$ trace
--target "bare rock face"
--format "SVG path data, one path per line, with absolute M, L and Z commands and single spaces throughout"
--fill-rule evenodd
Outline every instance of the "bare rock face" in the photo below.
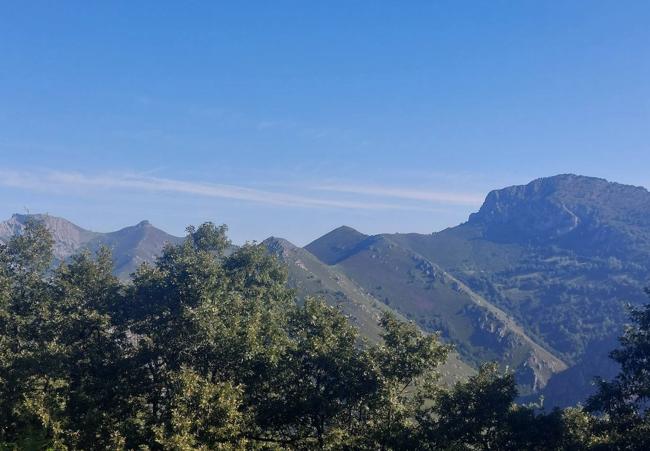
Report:
M 499 242 L 539 245 L 556 245 L 581 252 L 593 252 L 603 255 L 627 255 L 650 251 L 650 193 L 644 188 L 609 182 L 603 179 L 572 175 L 561 175 L 535 180 L 526 185 L 510 187 L 490 192 L 479 212 L 471 215 L 467 223 L 483 227 L 486 238 Z
M 494 236 L 513 239 L 526 239 L 538 241 L 555 239 L 567 234 L 576 229 L 581 224 L 581 218 L 564 203 L 553 196 L 553 191 L 545 182 L 531 185 L 514 187 L 489 193 L 480 211 L 470 217 L 470 222 L 479 222 L 488 226 L 489 234 Z

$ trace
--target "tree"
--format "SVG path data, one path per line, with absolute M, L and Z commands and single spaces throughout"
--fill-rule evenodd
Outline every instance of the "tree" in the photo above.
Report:
M 358 344 L 358 334 L 341 312 L 319 300 L 307 299 L 302 306 L 292 308 L 288 323 L 288 334 L 289 342 L 276 374 L 277 395 L 261 405 L 258 421 L 260 425 L 270 431 L 277 441 L 297 448 L 328 449 L 353 446 L 355 439 L 355 425 L 359 418 L 359 412 L 376 390 L 376 380 L 368 352 Z
M 52 268 L 52 240 L 42 223 L 29 222 L 23 234 L 0 246 L 0 449 L 180 449 L 349 449 L 372 450 L 447 449 L 573 449 L 617 443 L 643 443 L 645 430 L 644 395 L 648 312 L 634 314 L 639 325 L 626 333 L 623 350 L 616 354 L 628 372 L 603 390 L 607 410 L 625 413 L 637 434 L 615 442 L 596 432 L 601 423 L 579 408 L 539 415 L 531 406 L 517 406 L 514 376 L 492 364 L 483 366 L 477 375 L 448 389 L 439 384 L 438 366 L 445 361 L 450 348 L 440 343 L 437 335 L 422 333 L 415 324 L 402 322 L 387 314 L 381 318 L 382 342 L 373 345 L 361 339 L 357 330 L 339 310 L 316 298 L 297 303 L 295 293 L 287 287 L 287 270 L 259 244 L 247 244 L 233 251 L 223 227 L 209 223 L 189 228 L 184 243 L 167 246 L 154 264 L 141 266 L 127 285 L 114 278 L 110 252 L 101 248 L 95 255 L 85 251 Z
M 124 313 L 128 327 L 135 337 L 134 369 L 131 373 L 132 418 L 139 418 L 132 444 L 146 443 L 151 447 L 161 446 L 152 431 L 174 431 L 179 399 L 178 380 L 190 377 L 206 390 L 236 390 L 240 392 L 237 409 L 247 422 L 237 420 L 238 435 L 244 437 L 255 434 L 256 409 L 263 401 L 277 391 L 272 378 L 287 342 L 286 322 L 288 301 L 292 299 L 292 293 L 286 286 L 286 274 L 272 257 L 262 252 L 259 245 L 246 245 L 226 257 L 227 240 L 224 228 L 207 223 L 197 229 L 189 228 L 186 240 L 180 245 L 166 247 L 154 266 L 143 265 L 134 276 L 132 285 L 127 292 Z
M 77 448 L 113 448 L 122 441 L 121 419 L 126 415 L 125 371 L 128 367 L 132 346 L 126 329 L 116 321 L 115 310 L 123 300 L 123 287 L 114 275 L 110 251 L 106 248 L 101 248 L 94 257 L 87 251 L 74 256 L 54 271 L 50 281 L 49 316 L 42 326 L 48 330 L 50 340 L 49 347 L 59 351 L 48 355 L 54 360 L 44 368 L 48 377 L 55 377 L 63 383 L 58 396 L 64 403 L 62 413 L 64 433 L 68 438 L 67 442 Z M 48 356 L 44 354 L 41 359 L 42 366 Z
M 650 449 L 650 380 L 650 303 L 642 307 L 631 309 L 632 324 L 628 326 L 620 340 L 621 346 L 610 353 L 610 357 L 620 365 L 620 373 L 612 381 L 598 380 L 598 392 L 588 399 L 587 406 L 588 410 L 605 415 L 601 427 L 610 434 L 611 448 L 616 449 Z M 650 296 L 650 290 L 645 290 Z
M 437 334 L 424 335 L 414 323 L 400 322 L 394 315 L 387 313 L 380 320 L 383 342 L 371 349 L 378 379 L 377 390 L 369 407 L 367 423 L 370 441 L 368 445 L 371 449 L 378 447 L 382 449 L 412 449 L 415 445 L 417 426 L 415 420 L 417 413 L 439 387 L 439 375 L 437 368 L 446 360 L 450 347 L 440 343 Z
M 425 436 L 430 444 L 437 449 L 480 449 L 484 450 L 503 449 L 503 444 L 507 442 L 507 421 L 516 393 L 514 377 L 512 373 L 501 374 L 496 364 L 485 364 L 480 369 L 477 375 L 470 377 L 467 382 L 459 382 L 449 391 L 437 391 L 432 398 L 433 404 L 420 418 Z
M 511 372 L 501 372 L 496 363 L 488 363 L 481 366 L 478 373 L 466 381 L 458 382 L 450 390 L 438 388 L 430 399 L 430 403 L 418 415 L 421 433 L 419 449 L 488 450 L 540 450 L 584 450 L 593 436 L 593 422 L 591 417 L 581 409 L 555 410 L 549 413 L 537 412 L 537 405 L 519 405 L 515 403 L 517 393 L 514 376 Z
M 11 239 L 7 245 L 0 247 L 0 443 L 13 443 L 17 446 L 27 443 L 47 443 L 48 436 L 61 433 L 61 420 L 59 414 L 63 403 L 51 389 L 60 387 L 64 382 L 55 377 L 45 376 L 46 366 L 56 362 L 58 349 L 48 346 L 51 342 L 50 331 L 46 326 L 52 306 L 49 295 L 49 286 L 46 275 L 52 256 L 53 240 L 42 223 L 30 219 L 26 224 L 23 233 Z
M 242 388 L 233 386 L 230 382 L 211 382 L 192 370 L 184 369 L 170 376 L 170 386 L 171 390 L 169 394 L 170 413 L 169 420 L 154 427 L 155 443 L 164 449 L 193 450 L 222 450 L 245 449 L 246 440 L 242 438 L 240 432 L 244 422 L 240 408 L 242 400 Z

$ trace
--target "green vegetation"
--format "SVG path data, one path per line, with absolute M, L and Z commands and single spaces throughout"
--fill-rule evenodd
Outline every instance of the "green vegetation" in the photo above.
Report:
M 440 383 L 439 369 L 450 351 L 434 334 L 424 335 L 417 326 L 385 312 L 380 319 L 381 339 L 374 343 L 361 339 L 357 330 L 339 310 L 313 297 L 298 303 L 287 283 L 286 269 L 261 245 L 245 245 L 229 255 L 225 228 L 208 223 L 192 229 L 181 244 L 167 246 L 153 265 L 142 264 L 127 285 L 114 276 L 110 253 L 103 247 L 95 255 L 84 251 L 52 270 L 52 239 L 44 225 L 31 220 L 22 233 L 0 247 L 0 449 L 104 449 L 177 450 L 238 449 L 485 450 L 642 449 L 646 444 L 650 421 L 644 410 L 650 395 L 648 356 L 650 329 L 650 308 L 633 312 L 634 325 L 622 338 L 622 348 L 613 355 L 623 369 L 613 382 L 601 382 L 599 393 L 587 405 L 598 417 L 578 408 L 539 414 L 534 406 L 517 406 L 514 374 L 485 363 L 476 374 L 449 387 Z
M 598 380 L 598 392 L 588 400 L 587 409 L 604 414 L 608 420 L 601 426 L 609 435 L 614 446 L 618 449 L 650 449 L 650 410 L 648 410 L 650 399 L 650 304 L 646 305 L 640 308 L 633 309 L 631 313 L 633 325 L 627 328 L 620 340 L 622 346 L 614 351 L 609 355 L 620 365 L 621 371 L 612 381 Z M 650 296 L 650 290 L 645 290 Z

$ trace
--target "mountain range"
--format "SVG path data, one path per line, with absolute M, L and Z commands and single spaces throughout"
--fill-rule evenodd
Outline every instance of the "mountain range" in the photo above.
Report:
M 302 248 L 275 236 L 261 243 L 288 266 L 289 282 L 299 297 L 318 296 L 339 307 L 369 340 L 378 340 L 377 320 L 384 310 L 416 323 L 426 332 L 439 332 L 442 339 L 455 345 L 456 352 L 442 371 L 449 382 L 470 375 L 481 361 L 494 360 L 515 372 L 523 399 L 534 399 L 544 394 L 546 406 L 567 406 L 583 400 L 592 390 L 590 383 L 594 376 L 610 376 L 616 369 L 607 356 L 627 320 L 626 304 L 639 305 L 647 300 L 644 294 L 650 268 L 650 193 L 644 188 L 613 183 L 602 179 L 573 175 L 560 175 L 490 192 L 481 208 L 463 224 L 430 234 L 382 234 L 369 236 L 343 225 Z M 112 248 L 116 274 L 125 280 L 140 263 L 154 260 L 165 244 L 182 241 L 145 222 L 110 233 L 91 232 L 55 216 L 31 215 L 45 222 L 55 240 L 55 256 L 60 262 L 81 249 L 95 250 L 103 244 Z M 0 224 L 0 242 L 21 231 L 30 215 L 15 215 Z
M 14 214 L 11 218 L 0 223 L 0 242 L 7 241 L 12 235 L 21 233 L 27 221 L 31 218 L 43 222 L 51 233 L 54 240 L 54 257 L 56 261 L 62 261 L 83 249 L 94 251 L 105 245 L 113 251 L 114 269 L 117 276 L 124 279 L 128 277 L 141 263 L 153 261 L 161 252 L 166 243 L 176 244 L 182 242 L 183 238 L 173 236 L 153 226 L 147 221 L 142 221 L 136 225 L 127 227 L 114 232 L 106 233 L 93 232 L 82 228 L 65 219 L 49 215 L 39 214 Z

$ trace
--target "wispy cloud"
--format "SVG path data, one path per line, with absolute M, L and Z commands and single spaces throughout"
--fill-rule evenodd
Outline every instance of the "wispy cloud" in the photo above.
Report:
M 346 193 L 382 197 L 396 198 L 435 203 L 454 205 L 464 205 L 473 206 L 480 205 L 484 199 L 482 195 L 470 193 L 462 193 L 439 191 L 433 191 L 425 189 L 404 188 L 369 185 L 326 184 L 322 185 L 313 186 L 312 189 L 322 191 Z
M 28 189 L 43 189 L 47 187 L 41 177 L 37 177 L 35 173 L 31 173 L 22 171 L 16 171 L 0 169 L 0 185 L 11 188 Z
M 118 190 L 158 193 L 182 194 L 205 197 L 228 199 L 270 205 L 307 208 L 326 208 L 372 210 L 416 210 L 437 211 L 432 206 L 419 204 L 415 205 L 399 204 L 387 202 L 370 202 L 362 199 L 356 200 L 329 198 L 301 195 L 278 191 L 272 191 L 227 184 L 219 184 L 154 177 L 144 174 L 123 174 L 109 173 L 92 175 L 74 172 L 49 171 L 37 172 L 0 170 L 0 185 L 14 188 L 63 192 L 83 189 Z M 400 197 L 423 201 L 432 200 L 426 197 L 407 196 L 410 190 L 401 190 L 403 195 L 397 196 L 394 189 L 386 189 L 383 196 L 387 197 Z M 380 195 L 381 189 L 375 187 L 374 190 L 363 191 L 339 190 L 338 191 L 355 193 L 362 195 Z

